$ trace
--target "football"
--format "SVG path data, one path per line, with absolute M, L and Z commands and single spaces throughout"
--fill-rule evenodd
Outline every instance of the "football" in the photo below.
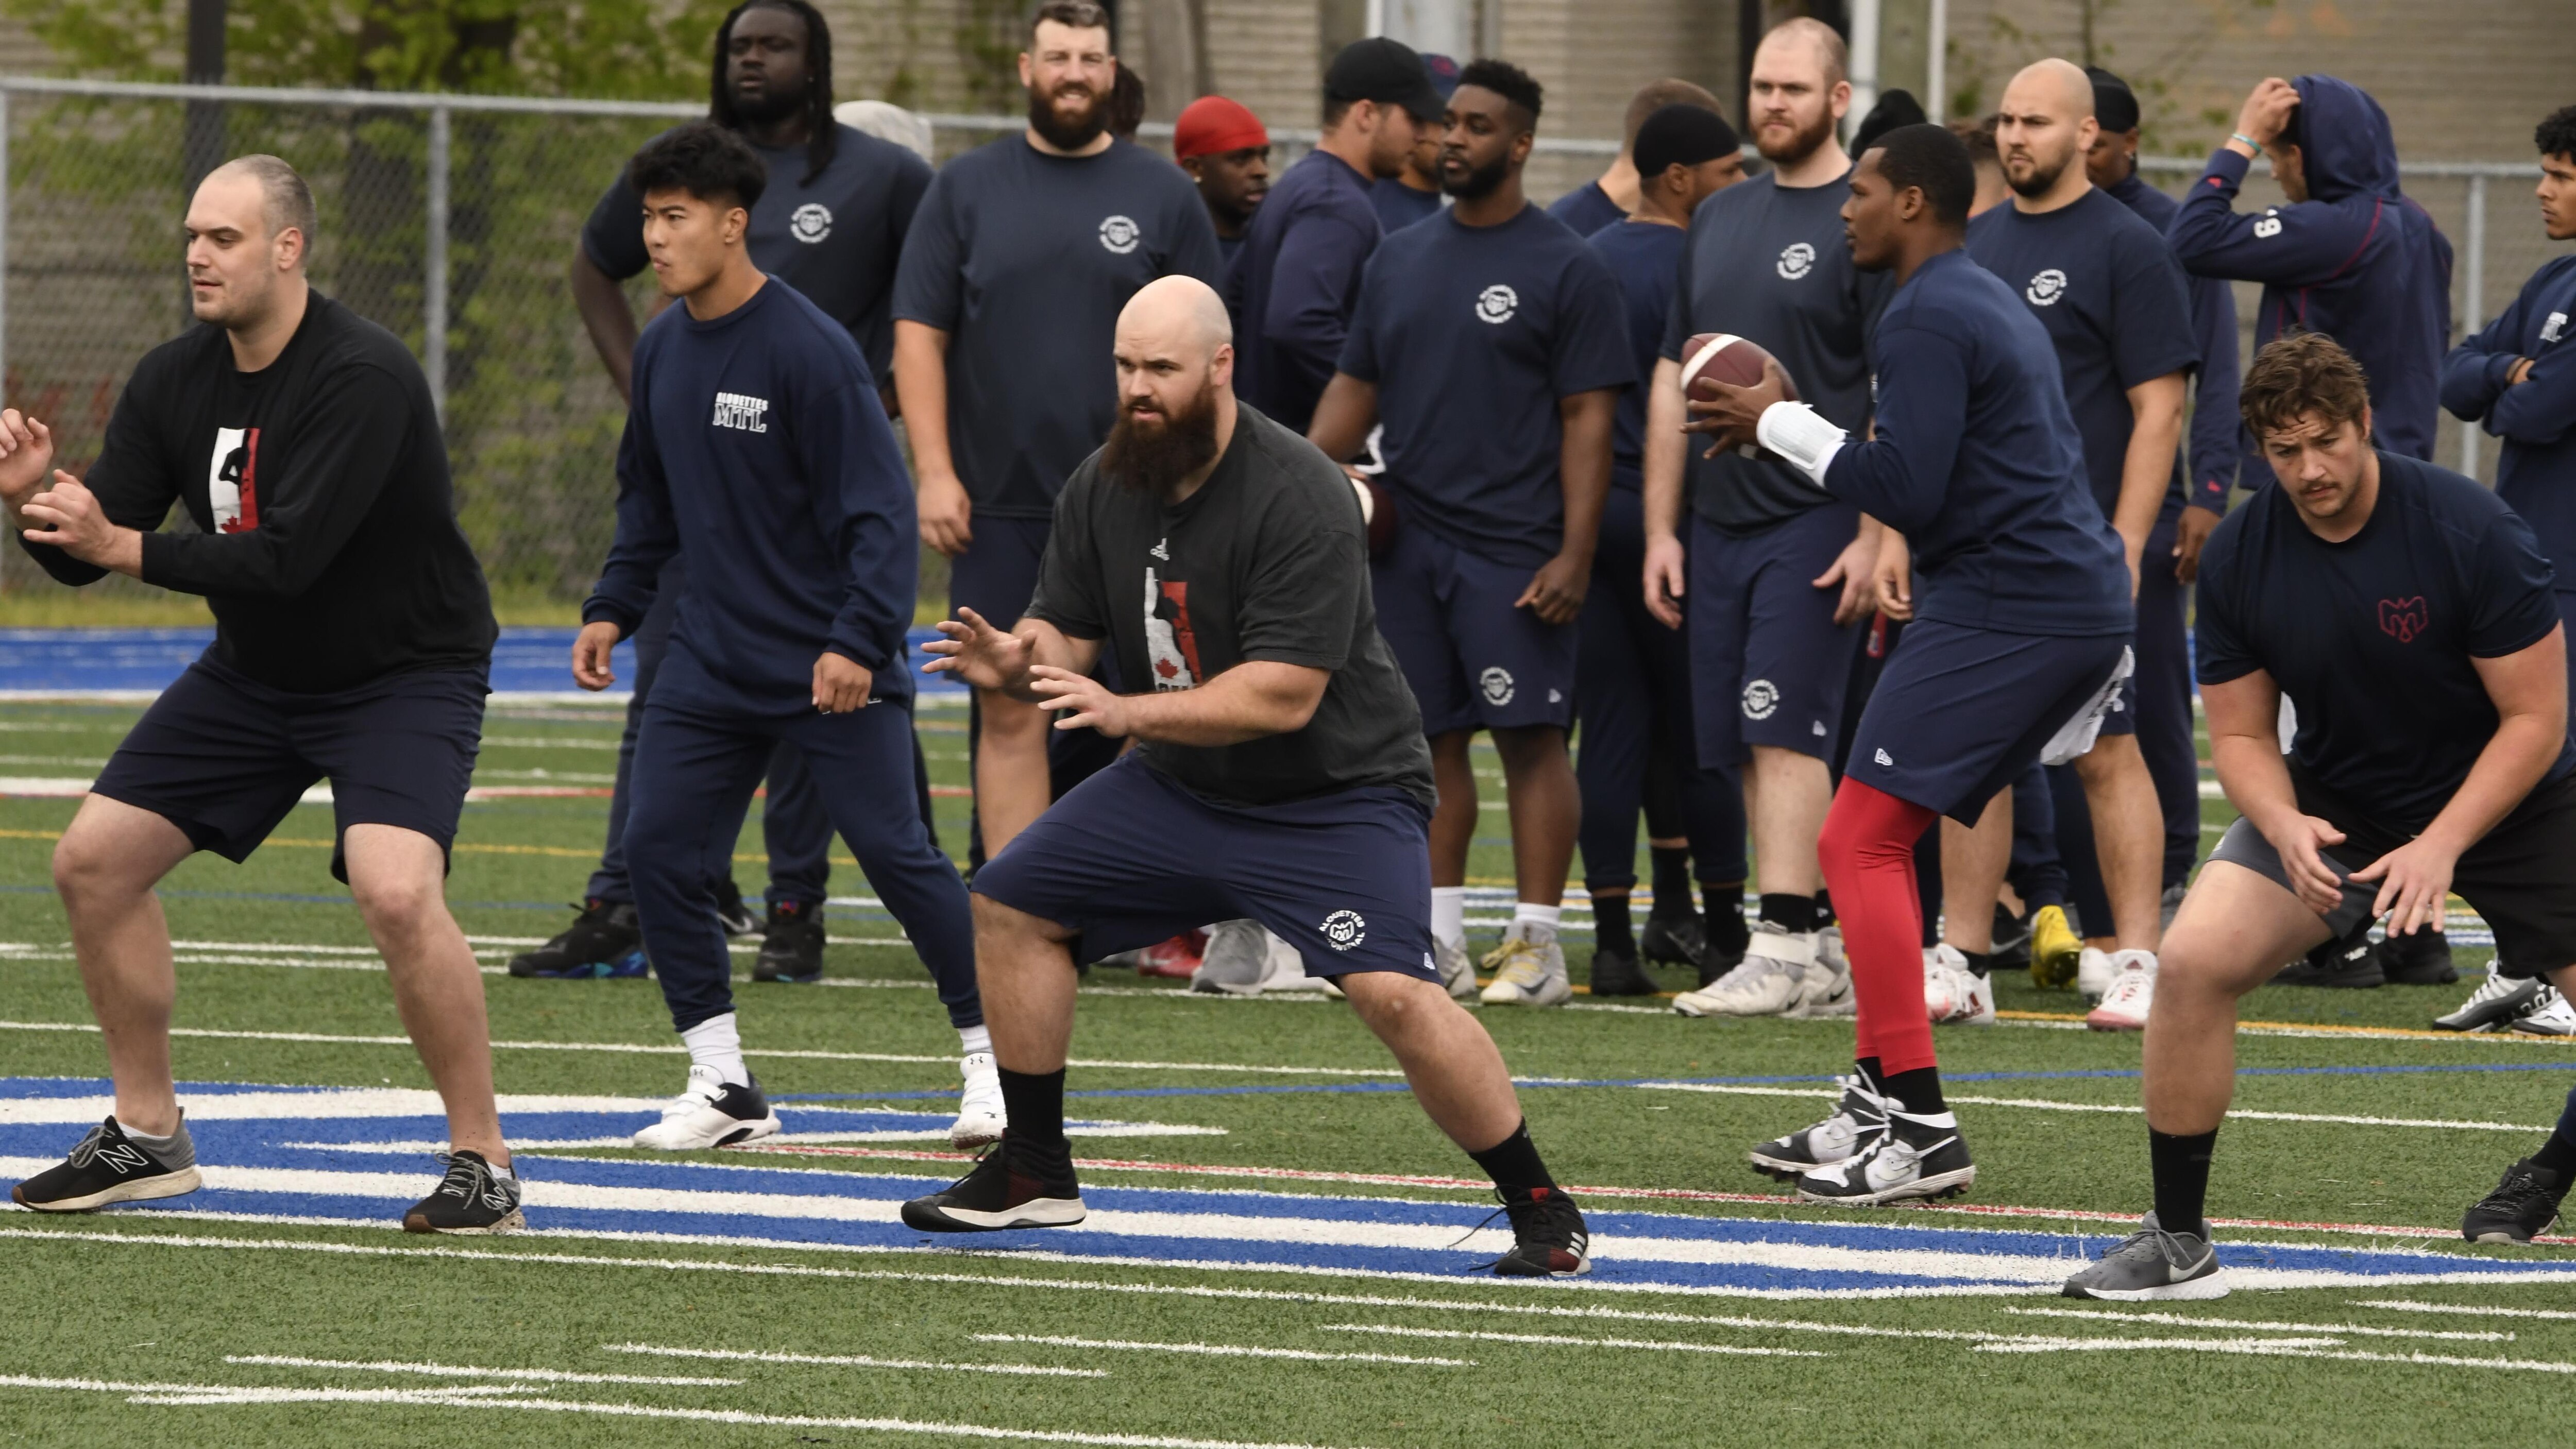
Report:
M 1757 343 L 1733 334 L 1710 333 L 1691 336 L 1683 351 L 1681 379 L 1686 395 L 1712 400 L 1716 395 L 1710 385 L 1750 386 L 1762 380 L 1765 364 L 1775 359 Z M 1787 379 L 1783 370 L 1788 399 L 1799 397 L 1793 379 Z
M 1390 491 L 1376 478 L 1351 478 L 1365 524 L 1369 555 L 1374 558 L 1382 554 L 1393 540 L 1397 525 L 1397 511 Z

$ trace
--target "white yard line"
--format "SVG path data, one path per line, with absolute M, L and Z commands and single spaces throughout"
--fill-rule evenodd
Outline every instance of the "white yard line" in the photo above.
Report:
M 2312 1345 L 2303 1340 L 2068 1339 L 2053 1341 L 1997 1342 L 1975 1345 L 1975 1351 L 2002 1353 L 2039 1353 L 2077 1351 L 2197 1351 L 2232 1353 L 2263 1357 L 2291 1357 L 2362 1362 L 2576 1374 L 2576 1363 L 2343 1350 L 2324 1347 L 2336 1340 L 2322 1340 Z
M 2491 1331 L 2459 1331 L 2415 1330 L 2346 1324 L 2323 1324 L 2217 1318 L 2172 1313 L 2005 1307 L 2002 1311 L 2012 1315 L 2266 1331 L 2478 1342 L 2512 1342 L 2515 1334 Z
M 1330 1352 L 1254 1346 L 1091 1339 L 1078 1337 L 999 1334 L 977 1334 L 972 1337 L 979 1342 L 1032 1344 L 1100 1350 L 1143 1351 L 1193 1355 L 1326 1362 L 1363 1362 L 1442 1367 L 1476 1367 L 1475 1360 L 1364 1353 Z
M 1105 1370 L 1035 1365 L 944 1362 L 877 1358 L 859 1355 L 824 1355 L 766 1351 L 710 1349 L 628 1343 L 600 1345 L 605 1352 L 707 1360 L 862 1367 L 880 1369 L 954 1371 L 1008 1375 L 1095 1378 L 1109 1377 Z
M 2576 1311 L 2440 1304 L 2410 1300 L 2351 1300 L 2349 1306 L 2391 1311 L 2470 1316 L 2489 1316 L 2549 1320 L 2576 1320 Z
M 421 1362 L 335 1360 L 281 1355 L 227 1355 L 223 1361 L 234 1364 L 347 1370 L 457 1378 L 500 1379 L 546 1382 L 682 1386 L 738 1386 L 744 1381 L 732 1378 L 674 1376 L 648 1376 L 586 1373 L 535 1368 L 484 1368 Z
M 1433 1329 L 1391 1325 L 1340 1324 L 1326 1326 L 1320 1331 L 1372 1333 L 1395 1336 L 1555 1346 L 1595 1347 L 1679 1351 L 1738 1356 L 1774 1356 L 1823 1357 L 1829 1355 L 1816 1351 L 1760 1346 L 1724 1345 L 1692 1342 L 1506 1333 L 1485 1331 Z
M 2551 1130 L 2545 1126 L 2482 1121 L 2395 1118 L 2363 1115 L 2291 1113 L 2230 1108 L 2229 1120 L 2246 1120 L 2542 1134 Z M 1973 1095 L 1947 1094 L 1949 1103 L 2063 1112 L 2143 1115 L 2143 1106 Z M 1638 1083 L 1642 1089 L 1760 1097 L 1828 1097 L 1834 1092 L 1800 1088 L 1678 1082 Z

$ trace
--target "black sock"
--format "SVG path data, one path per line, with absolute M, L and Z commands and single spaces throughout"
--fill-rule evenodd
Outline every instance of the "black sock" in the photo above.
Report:
M 1605 896 L 1595 894 L 1591 901 L 1595 927 L 1595 953 L 1611 952 L 1632 957 L 1636 955 L 1636 945 L 1632 930 L 1629 896 Z M 1657 895 L 1657 906 L 1660 910 L 1662 897 L 1660 890 Z
M 1814 897 L 1808 895 L 1763 893 L 1759 899 L 1759 919 L 1778 926 L 1792 933 L 1806 933 L 1816 930 L 1816 903 Z
M 1687 848 L 1650 847 L 1653 900 L 1651 915 L 1667 918 L 1689 916 L 1694 910 L 1689 869 L 1690 854 Z
M 1527 1132 L 1525 1119 L 1509 1136 L 1490 1148 L 1468 1153 L 1497 1185 L 1506 1191 L 1551 1188 L 1555 1186 Z
M 1855 1069 L 1870 1092 L 1883 1095 L 1883 1075 L 1880 1059 L 1875 1056 L 1856 1058 Z
M 2566 1187 L 2576 1175 L 2576 1090 L 2571 1090 L 2556 1128 L 2531 1159 L 2534 1165 L 2556 1173 L 2560 1187 Z
M 1820 888 L 1814 895 L 1814 920 L 1816 929 L 1821 930 L 1835 924 L 1837 919 L 1830 900 L 1829 891 Z
M 1700 891 L 1704 906 L 1704 920 L 1712 947 L 1721 953 L 1741 954 L 1749 938 L 1749 931 L 1743 916 L 1742 882 L 1715 882 L 1701 881 Z
M 2167 1231 L 2191 1233 L 2206 1238 L 2209 1233 L 2204 1218 L 2205 1199 L 2216 1132 L 2183 1135 L 2167 1134 L 2150 1129 L 2150 1152 L 2156 1215 L 2160 1226 Z
M 1016 1149 L 1024 1149 L 1049 1162 L 1069 1159 L 1069 1145 L 1063 1126 L 1063 1101 L 1066 1072 L 1061 1068 L 1051 1073 L 1025 1074 L 997 1067 L 1000 1087 L 1005 1100 L 1009 1139 Z
M 1918 1116 L 1937 1115 L 1947 1110 L 1943 1097 L 1936 1067 L 1927 1067 L 1882 1075 L 1883 1095 L 1889 1098 L 1895 1110 Z
M 1992 964 L 1992 952 L 1973 952 L 1960 950 L 1970 971 L 1979 978 L 1987 978 Z

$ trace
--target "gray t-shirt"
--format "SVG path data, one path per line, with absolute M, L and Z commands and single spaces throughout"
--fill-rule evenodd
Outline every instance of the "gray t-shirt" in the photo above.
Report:
M 1847 178 L 1812 188 L 1783 188 L 1768 174 L 1726 188 L 1703 201 L 1694 214 L 1680 265 L 1660 355 L 1680 362 L 1687 339 L 1698 333 L 1726 333 L 1748 338 L 1776 357 L 1801 398 L 1832 422 L 1858 435 L 1868 425 L 1872 406 L 1867 340 L 1885 295 L 1884 274 L 1863 274 L 1853 266 L 1839 211 L 1848 195 Z M 1818 507 L 1837 506 L 1785 463 L 1773 457 L 1747 458 L 1735 450 L 1704 460 L 1704 440 L 1689 452 L 1692 504 L 1700 516 L 1730 533 L 1759 531 Z
M 1056 501 L 1053 527 L 1029 614 L 1076 638 L 1110 641 L 1121 678 L 1163 691 L 1189 689 L 1244 661 L 1274 661 L 1331 671 L 1320 703 L 1304 728 L 1228 746 L 1196 747 L 1147 742 L 1136 747 L 1146 763 L 1209 802 L 1246 806 L 1272 805 L 1367 786 L 1395 786 L 1431 806 L 1434 796 L 1429 755 L 1416 702 L 1375 622 L 1364 525 L 1353 488 L 1341 470 L 1305 439 L 1241 404 L 1233 438 L 1205 485 L 1176 507 L 1100 474 L 1097 454 L 1076 467 Z
M 948 332 L 949 439 L 957 472 L 980 516 L 1045 520 L 1065 479 L 1106 437 L 1116 413 L 1113 337 L 1117 316 L 1134 292 L 1159 277 L 1180 272 L 1221 287 L 1224 270 L 1212 225 L 1188 174 L 1160 156 L 1122 141 L 1089 158 L 1046 155 L 1015 134 L 961 155 L 942 168 L 925 195 L 904 248 L 893 316 Z
M 790 285 L 850 332 L 879 387 L 891 386 L 891 300 L 901 246 L 932 176 L 929 165 L 908 149 L 845 126 L 836 126 L 834 159 L 809 183 L 804 180 L 810 164 L 805 147 L 778 149 L 753 146 L 768 168 L 765 189 L 751 212 L 746 247 L 756 267 Z M 622 170 L 590 215 L 580 237 L 585 254 L 605 274 L 620 281 L 642 272 L 650 263 L 641 235 L 641 204 Z

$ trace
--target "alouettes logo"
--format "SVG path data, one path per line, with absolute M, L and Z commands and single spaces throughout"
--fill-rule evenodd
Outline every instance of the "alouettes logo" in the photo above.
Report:
M 2429 628 L 2429 612 L 2426 599 L 2421 595 L 2400 599 L 2384 599 L 2378 602 L 2379 624 L 2383 631 L 2402 643 L 2412 643 Z

